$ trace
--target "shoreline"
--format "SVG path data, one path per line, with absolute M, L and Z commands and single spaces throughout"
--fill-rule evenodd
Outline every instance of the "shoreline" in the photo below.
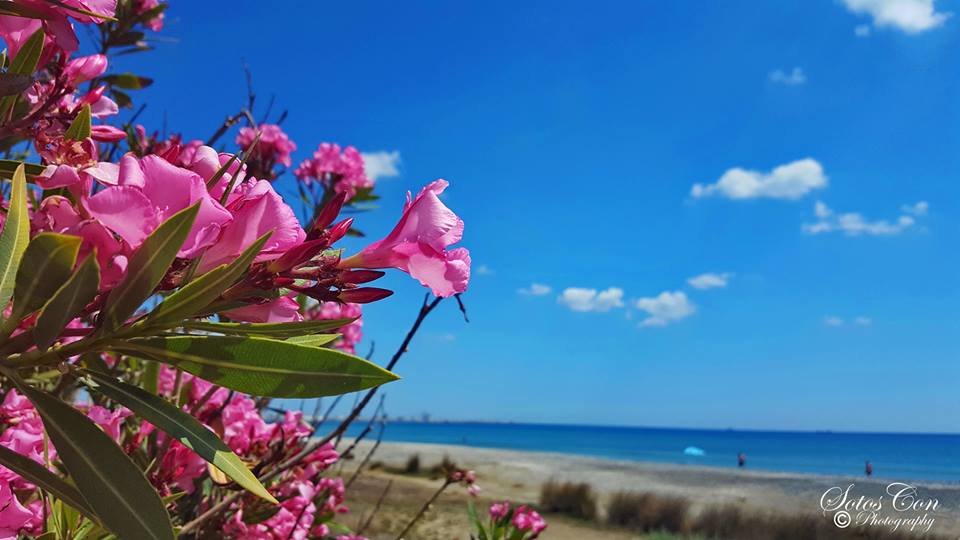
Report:
M 538 503 L 541 485 L 550 480 L 590 484 L 602 505 L 616 492 L 626 491 L 683 497 L 696 509 L 733 505 L 750 512 L 794 515 L 799 514 L 822 515 L 821 498 L 829 488 L 845 488 L 853 483 L 855 496 L 886 497 L 888 508 L 890 496 L 885 493 L 887 485 L 899 480 L 713 467 L 655 462 L 617 460 L 551 452 L 537 452 L 425 443 L 383 442 L 371 460 L 395 468 L 401 468 L 409 457 L 418 454 L 422 466 L 426 468 L 438 463 L 446 456 L 462 467 L 476 470 L 484 499 L 505 499 L 534 504 Z M 909 484 L 917 488 L 918 496 L 938 499 L 939 507 L 930 515 L 936 519 L 931 532 L 960 535 L 960 485 L 937 482 L 916 481 Z M 372 447 L 372 441 L 362 441 L 353 452 L 357 459 L 362 459 Z M 913 516 L 901 512 L 902 517 Z

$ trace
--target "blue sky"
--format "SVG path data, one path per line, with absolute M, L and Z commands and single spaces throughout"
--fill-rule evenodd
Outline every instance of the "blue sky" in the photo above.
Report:
M 452 182 L 445 202 L 466 220 L 465 246 L 472 250 L 475 271 L 466 300 L 472 322 L 465 324 L 450 301 L 431 317 L 397 370 L 405 379 L 386 388 L 388 410 L 397 416 L 427 412 L 445 418 L 667 426 L 898 431 L 958 431 L 955 382 L 960 375 L 959 130 L 958 90 L 960 2 L 920 0 L 838 0 L 689 2 L 406 2 L 189 2 L 173 1 L 156 52 L 118 59 L 120 67 L 155 77 L 158 83 L 140 95 L 151 103 L 142 118 L 147 125 L 205 138 L 246 100 L 240 59 L 250 64 L 261 106 L 275 93 L 277 110 L 290 110 L 284 128 L 299 146 L 294 161 L 307 157 L 321 140 L 355 145 L 366 152 L 399 152 L 398 176 L 380 179 L 381 209 L 362 217 L 361 227 L 378 238 L 399 216 L 404 192 L 442 176 Z M 386 280 L 397 295 L 366 310 L 366 334 L 381 362 L 394 350 L 414 317 L 424 290 L 399 272 Z

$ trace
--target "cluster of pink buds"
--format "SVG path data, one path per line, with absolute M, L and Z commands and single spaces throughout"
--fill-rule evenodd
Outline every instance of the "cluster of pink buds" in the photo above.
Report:
M 472 496 L 477 496 L 481 490 L 480 486 L 476 482 L 476 471 L 453 468 L 447 472 L 447 479 L 448 483 L 457 483 L 466 487 L 468 493 Z

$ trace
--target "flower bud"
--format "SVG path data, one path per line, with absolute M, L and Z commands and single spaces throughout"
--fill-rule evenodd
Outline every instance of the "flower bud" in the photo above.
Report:
M 75 86 L 100 76 L 106 71 L 108 63 L 107 56 L 100 54 L 95 54 L 74 59 L 69 62 L 64 69 L 64 73 L 70 83 Z
M 317 216 L 313 226 L 317 231 L 323 231 L 334 221 L 339 214 L 346 200 L 346 194 L 339 193 L 326 203 Z
M 367 287 L 363 288 L 351 289 L 345 290 L 340 292 L 338 299 L 343 302 L 362 304 L 374 302 L 393 295 L 393 291 L 379 288 Z

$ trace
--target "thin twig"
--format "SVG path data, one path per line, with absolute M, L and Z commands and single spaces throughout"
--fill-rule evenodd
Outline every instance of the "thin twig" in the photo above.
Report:
M 409 532 L 420 518 L 428 511 L 430 507 L 442 493 L 446 488 L 455 482 L 447 478 L 441 486 L 421 508 L 418 512 L 396 538 L 396 540 L 403 540 L 404 536 Z
M 371 388 L 361 401 L 341 423 L 331 432 L 321 439 L 313 441 L 305 446 L 302 450 L 273 469 L 259 477 L 262 483 L 278 476 L 296 465 L 305 457 L 343 433 L 373 398 L 379 387 Z M 386 367 L 388 371 L 393 369 L 396 364 L 405 353 L 411 341 L 428 315 L 443 299 L 438 297 L 428 303 L 429 293 L 425 298 L 415 321 L 397 350 Z M 237 492 L 228 496 L 196 518 L 184 525 L 181 529 L 181 536 L 193 532 L 209 519 L 217 515 L 243 496 L 245 492 Z
M 382 504 L 391 488 L 393 483 L 393 479 L 390 479 L 379 497 L 371 514 L 366 521 L 357 531 L 357 535 L 362 535 L 371 524 L 374 518 L 380 510 Z

